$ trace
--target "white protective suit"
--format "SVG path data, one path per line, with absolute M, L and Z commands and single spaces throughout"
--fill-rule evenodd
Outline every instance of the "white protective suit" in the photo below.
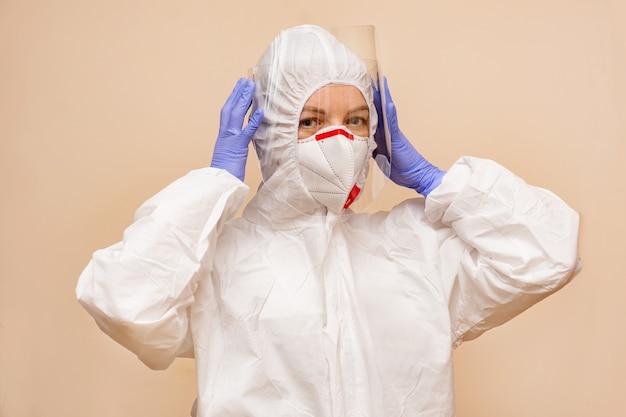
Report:
M 202 417 L 227 416 L 273 417 L 284 416 L 450 417 L 454 415 L 452 352 L 457 345 L 503 323 L 567 283 L 580 268 L 577 251 L 578 214 L 549 191 L 529 185 L 495 162 L 471 157 L 460 157 L 426 199 L 417 198 L 402 202 L 389 212 L 329 214 L 303 187 L 294 154 L 299 110 L 320 81 L 313 76 L 299 79 L 300 85 L 276 92 L 275 99 L 293 103 L 279 130 L 270 120 L 255 139 L 265 182 L 239 218 L 233 219 L 249 191 L 247 186 L 224 170 L 209 168 L 195 170 L 180 178 L 143 204 L 120 242 L 95 253 L 78 281 L 77 298 L 107 334 L 136 354 L 149 368 L 164 369 L 178 356 L 195 356 L 198 390 L 197 415 Z M 263 56 L 286 53 L 291 40 L 305 33 L 310 47 L 327 49 L 333 41 L 319 28 L 308 26 L 285 31 Z M 362 78 L 339 71 L 322 75 L 356 86 L 371 97 Z M 257 98 L 268 98 L 263 82 L 258 83 Z M 286 67 L 268 76 L 288 76 L 290 69 Z

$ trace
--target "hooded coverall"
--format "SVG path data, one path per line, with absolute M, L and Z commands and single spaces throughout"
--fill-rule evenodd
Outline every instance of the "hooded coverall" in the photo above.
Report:
M 107 334 L 136 354 L 149 368 L 164 369 L 178 356 L 196 358 L 198 417 L 230 416 L 288 416 L 449 417 L 454 415 L 453 348 L 508 320 L 566 284 L 580 268 L 577 250 L 578 214 L 550 191 L 530 185 L 495 162 L 472 157 L 460 157 L 428 197 L 405 200 L 388 212 L 332 214 L 313 199 L 302 184 L 293 149 L 299 111 L 307 97 L 327 79 L 357 86 L 371 103 L 367 79 L 346 70 L 349 61 L 326 67 L 318 77 L 298 77 L 297 84 L 274 93 L 266 112 L 267 125 L 260 128 L 255 142 L 262 166 L 264 183 L 238 218 L 234 218 L 246 198 L 249 187 L 227 172 L 213 167 L 195 170 L 166 187 L 139 208 L 122 241 L 95 253 L 78 281 L 77 298 Z M 328 48 L 331 41 L 314 26 L 284 31 L 268 49 L 260 62 L 285 63 L 293 52 L 306 55 L 299 37 L 305 36 L 310 49 Z M 259 82 L 257 106 L 268 102 L 267 83 Z M 267 77 L 290 77 L 292 68 L 285 64 L 278 73 L 273 69 Z M 289 114 L 279 114 L 286 105 L 295 107 Z M 285 123 L 274 123 L 272 117 L 283 117 Z

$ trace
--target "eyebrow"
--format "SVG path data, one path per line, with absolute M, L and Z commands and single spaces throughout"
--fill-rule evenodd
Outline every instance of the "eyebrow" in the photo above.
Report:
M 317 107 L 311 106 L 304 106 L 302 110 L 302 112 L 307 111 L 317 113 L 325 114 L 325 112 L 324 110 Z
M 367 110 L 369 113 L 369 108 L 367 105 L 363 105 L 356 108 L 354 108 L 348 111 L 348 114 L 350 114 L 365 110 Z
M 312 106 L 304 106 L 301 112 L 308 111 L 321 114 L 325 114 L 324 110 L 320 108 Z M 350 114 L 365 110 L 369 111 L 369 107 L 367 105 L 363 105 L 349 110 L 347 114 Z

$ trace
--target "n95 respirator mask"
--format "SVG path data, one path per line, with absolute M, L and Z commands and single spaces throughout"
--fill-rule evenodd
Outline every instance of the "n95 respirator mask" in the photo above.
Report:
M 368 150 L 368 138 L 355 135 L 343 126 L 330 126 L 319 131 L 310 137 L 297 140 L 297 155 L 301 173 L 305 186 L 317 202 L 327 207 L 331 212 L 340 213 L 351 205 L 358 197 L 366 182 L 369 155 Z

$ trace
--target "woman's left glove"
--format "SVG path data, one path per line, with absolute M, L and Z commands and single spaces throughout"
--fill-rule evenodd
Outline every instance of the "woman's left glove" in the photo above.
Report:
M 221 110 L 219 131 L 212 158 L 211 167 L 224 169 L 242 181 L 244 180 L 246 163 L 250 141 L 263 119 L 263 113 L 261 109 L 257 109 L 251 116 L 247 125 L 243 128 L 244 117 L 251 105 L 255 86 L 252 80 L 240 78 Z
M 391 97 L 385 77 L 384 82 L 387 121 L 391 140 L 391 168 L 389 177 L 397 184 L 415 190 L 425 197 L 440 184 L 445 172 L 428 162 L 413 146 L 399 129 L 396 108 Z M 379 127 L 375 135 L 377 143 L 385 143 L 384 134 L 384 128 L 382 124 L 382 111 L 380 93 L 374 87 L 374 100 L 379 116 Z

